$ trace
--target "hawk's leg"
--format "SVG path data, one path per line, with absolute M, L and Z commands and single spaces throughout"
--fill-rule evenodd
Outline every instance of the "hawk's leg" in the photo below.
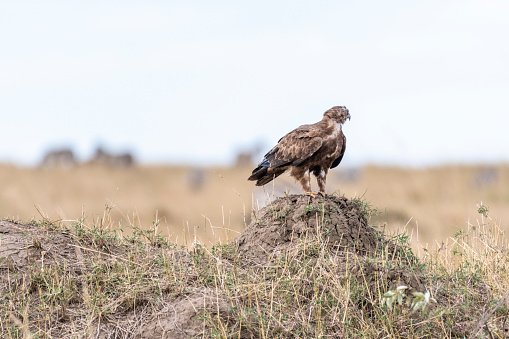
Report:
M 320 169 L 318 168 L 313 170 L 313 174 L 316 176 L 320 194 L 325 197 L 326 195 L 325 193 L 326 177 L 328 171 L 326 167 L 326 169 Z
M 310 180 L 310 174 L 308 169 L 304 169 L 299 167 L 292 167 L 291 172 L 291 176 L 298 180 L 302 187 L 302 188 L 306 194 L 311 191 Z

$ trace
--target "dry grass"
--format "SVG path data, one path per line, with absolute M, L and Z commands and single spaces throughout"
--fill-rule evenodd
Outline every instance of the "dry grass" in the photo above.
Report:
M 467 226 L 469 220 L 476 220 L 476 207 L 481 201 L 490 207 L 491 212 L 499 218 L 498 222 L 502 227 L 506 226 L 509 219 L 509 211 L 507 207 L 509 203 L 509 166 L 501 165 L 497 166 L 451 166 L 423 169 L 406 170 L 395 168 L 386 168 L 368 167 L 363 170 L 361 188 L 366 189 L 365 198 L 382 212 L 373 222 L 387 223 L 389 227 L 393 229 L 407 225 L 407 233 L 413 233 L 413 242 L 416 242 L 418 233 L 420 243 L 425 244 L 443 240 L 463 228 Z M 353 194 L 355 189 L 359 189 L 359 185 L 353 183 L 344 186 L 346 195 Z
M 254 187 L 253 183 L 246 180 L 251 167 L 194 169 L 190 167 L 150 166 L 116 170 L 98 166 L 82 166 L 66 170 L 62 169 L 45 170 L 0 165 L 0 217 L 24 220 L 40 219 L 39 209 L 45 217 L 55 220 L 75 219 L 83 214 L 87 221 L 96 223 L 103 217 L 105 205 L 113 208 L 110 215 L 113 227 L 123 226 L 129 232 L 128 225 L 132 224 L 145 228 L 150 227 L 157 214 L 159 230 L 169 235 L 180 244 L 193 242 L 192 235 L 196 234 L 209 246 L 219 240 L 226 242 L 234 237 L 249 223 L 252 206 L 264 206 L 268 197 L 283 196 L 284 192 L 301 193 L 301 189 L 291 178 L 283 176 L 263 189 Z M 440 242 L 466 226 L 469 220 L 476 220 L 475 209 L 481 201 L 490 206 L 492 214 L 498 217 L 497 223 L 504 227 L 509 219 L 509 165 L 488 166 L 451 166 L 423 169 L 406 169 L 387 167 L 366 167 L 355 170 L 335 169 L 330 172 L 327 187 L 330 192 L 337 192 L 348 197 L 362 196 L 382 213 L 372 218 L 371 222 L 377 224 L 386 223 L 388 228 L 395 230 L 405 227 L 413 244 L 432 244 Z
M 225 241 L 236 237 L 245 226 L 245 209 L 250 215 L 250 186 L 244 185 L 234 188 L 227 182 L 239 183 L 243 174 L 235 169 L 211 169 L 203 170 L 184 167 L 136 167 L 125 169 L 115 169 L 99 166 L 84 166 L 68 169 L 55 169 L 21 168 L 3 165 L 0 169 L 0 217 L 23 220 L 38 219 L 42 216 L 54 220 L 67 220 L 82 216 L 88 221 L 96 223 L 104 217 L 105 205 L 112 209 L 108 216 L 112 222 L 108 224 L 115 228 L 122 227 L 130 234 L 130 225 L 149 227 L 154 219 L 159 219 L 159 229 L 166 234 L 171 234 L 176 242 L 190 244 L 194 240 L 190 236 L 196 234 L 212 242 L 221 239 Z M 204 184 L 193 186 L 193 174 L 203 177 Z
M 32 223 L 37 227 L 34 231 L 50 239 L 56 239 L 63 234 L 77 244 L 74 260 L 53 262 L 37 260 L 22 274 L 17 270 L 3 268 L 2 298 L 0 302 L 0 336 L 7 338 L 96 337 L 100 334 L 120 338 L 136 337 L 136 326 L 147 324 L 153 314 L 157 314 L 158 326 L 170 326 L 162 322 L 165 315 L 172 315 L 171 301 L 185 299 L 197 291 L 207 291 L 215 302 L 214 307 L 197 307 L 200 325 L 205 337 L 218 338 L 427 338 L 506 337 L 509 288 L 509 260 L 507 239 L 485 205 L 475 209 L 476 221 L 441 245 L 415 254 L 409 246 L 407 233 L 380 234 L 380 247 L 372 253 L 363 256 L 350 251 L 338 252 L 328 250 L 326 234 L 322 232 L 316 237 L 307 239 L 294 251 L 280 254 L 264 266 L 252 266 L 238 255 L 234 245 L 216 244 L 209 249 L 199 244 L 183 251 L 153 230 L 144 231 L 136 228 L 129 238 L 110 231 L 113 226 L 107 210 L 105 219 L 110 222 L 98 225 L 77 220 L 70 223 L 42 221 Z M 428 292 L 438 303 L 428 302 L 424 310 L 414 311 L 405 303 L 388 306 L 383 303 L 385 293 L 401 285 L 412 285 L 413 289 L 402 300 L 413 300 L 412 292 Z M 49 249 L 46 243 L 27 232 L 28 249 Z M 372 212 L 366 200 L 357 200 L 356 204 L 368 214 Z M 323 228 L 326 222 L 317 215 L 317 229 Z

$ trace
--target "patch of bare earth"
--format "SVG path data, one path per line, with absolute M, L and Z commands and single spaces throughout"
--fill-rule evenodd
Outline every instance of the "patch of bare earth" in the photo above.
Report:
M 283 252 L 291 252 L 298 248 L 304 243 L 319 240 L 325 244 L 329 252 L 343 252 L 347 250 L 359 253 L 374 253 L 380 244 L 378 234 L 375 229 L 369 226 L 366 218 L 358 205 L 344 197 L 332 196 L 324 197 L 320 196 L 312 197 L 305 195 L 291 195 L 277 199 L 256 213 L 251 223 L 237 239 L 239 253 L 246 258 L 258 263 L 264 262 L 278 256 Z

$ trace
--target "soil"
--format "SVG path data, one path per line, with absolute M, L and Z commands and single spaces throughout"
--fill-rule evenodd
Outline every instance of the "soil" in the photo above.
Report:
M 368 221 L 357 204 L 345 197 L 331 196 L 324 197 L 319 195 L 315 197 L 303 195 L 290 195 L 275 200 L 267 206 L 256 212 L 250 224 L 236 240 L 240 254 L 256 263 L 262 263 L 276 256 L 289 251 L 307 239 L 318 238 L 325 243 L 328 249 L 333 252 L 349 250 L 358 253 L 373 253 L 379 244 L 379 238 L 375 229 L 368 225 Z
M 110 304 L 108 317 L 96 317 L 92 314 L 83 314 L 90 309 L 90 301 L 94 296 L 87 295 L 87 279 L 92 269 L 91 260 L 107 268 L 126 263 L 131 258 L 133 249 L 91 237 L 86 242 L 71 231 L 54 228 L 49 225 L 32 225 L 0 220 L 0 295 L 12 294 L 14 285 L 35 295 L 42 293 L 40 286 L 26 287 L 27 281 L 32 281 L 35 273 L 56 265 L 60 267 L 72 281 L 75 291 L 67 306 L 61 306 L 65 311 L 52 310 L 56 319 L 45 320 L 49 327 L 44 329 L 44 336 L 55 338 L 65 338 L 76 332 L 87 333 L 96 338 L 185 338 L 200 337 L 205 331 L 205 322 L 199 317 L 201 309 L 217 313 L 225 313 L 230 305 L 220 289 L 190 285 L 184 286 L 181 293 L 173 293 L 165 276 L 153 277 L 162 292 L 155 301 L 149 290 L 133 299 L 124 295 Z M 290 195 L 275 200 L 269 205 L 255 213 L 251 223 L 236 240 L 236 255 L 246 265 L 259 265 L 279 255 L 290 253 L 297 245 L 318 237 L 325 248 L 332 252 L 349 251 L 362 255 L 376 251 L 379 241 L 378 233 L 370 226 L 359 206 L 347 198 L 334 196 L 312 198 L 304 195 Z M 186 276 L 185 281 L 192 281 L 197 274 L 190 252 L 171 248 L 166 253 Z M 0 304 L 1 310 L 9 312 L 0 321 L 2 328 L 12 327 L 23 329 L 24 337 L 30 337 L 25 325 L 23 311 Z M 42 325 L 28 315 L 30 333 L 40 333 Z M 144 249 L 146 256 L 156 258 L 162 251 L 154 246 Z
M 198 310 L 206 310 L 216 312 L 224 312 L 226 308 L 225 298 L 210 288 L 195 288 L 188 285 L 185 295 L 174 296 L 171 292 L 165 295 L 157 302 L 161 305 L 156 308 L 154 300 L 146 300 L 147 296 L 139 296 L 136 302 L 138 307 L 126 312 L 123 310 L 134 308 L 124 304 L 126 300 L 120 299 L 111 304 L 111 309 L 115 311 L 108 317 L 108 321 L 101 320 L 88 324 L 78 324 L 84 317 L 85 304 L 90 302 L 91 296 L 87 294 L 86 289 L 76 289 L 76 295 L 66 307 L 67 316 L 57 312 L 57 320 L 46 334 L 53 338 L 69 338 L 76 329 L 95 334 L 90 337 L 99 338 L 190 338 L 203 333 L 203 322 L 197 318 Z M 5 221 L 0 221 L 0 295 L 6 295 L 12 285 L 23 285 L 36 271 L 49 270 L 54 266 L 65 263 L 66 272 L 76 280 L 76 287 L 83 283 L 92 268 L 87 264 L 92 257 L 107 267 L 112 267 L 117 262 L 126 262 L 128 254 L 123 248 L 115 246 L 111 243 L 93 243 L 86 246 L 76 240 L 76 236 L 67 231 L 49 230 L 44 227 Z M 176 265 L 188 268 L 188 275 L 192 276 L 196 274 L 192 268 L 190 255 L 187 251 L 175 250 L 169 254 Z M 6 316 L 12 325 L 22 327 L 22 319 L 19 315 L 18 309 Z M 162 291 L 169 291 L 168 284 L 164 278 L 159 281 Z M 24 288 L 36 293 L 37 286 Z M 33 334 L 38 331 L 30 329 Z

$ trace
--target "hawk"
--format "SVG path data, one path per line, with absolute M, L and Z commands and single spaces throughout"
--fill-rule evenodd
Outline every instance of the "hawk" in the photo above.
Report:
M 248 180 L 256 182 L 256 186 L 263 186 L 285 172 L 290 171 L 290 175 L 298 181 L 307 195 L 315 196 L 315 192 L 311 192 L 310 177 L 311 172 L 317 179 L 320 194 L 325 195 L 326 178 L 328 170 L 338 166 L 344 155 L 346 144 L 346 139 L 342 131 L 342 125 L 350 116 L 348 109 L 343 106 L 335 106 L 325 112 L 322 120 L 314 124 L 300 126 L 282 137 L 278 142 L 264 157 L 262 161 L 252 172 Z

